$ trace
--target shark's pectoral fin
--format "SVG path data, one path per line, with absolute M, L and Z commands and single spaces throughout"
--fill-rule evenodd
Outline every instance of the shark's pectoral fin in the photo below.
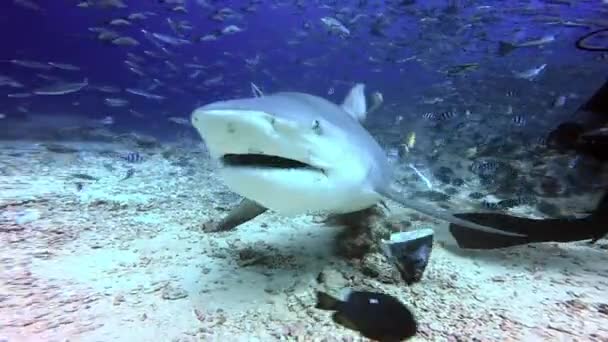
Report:
M 228 215 L 218 222 L 208 222 L 203 225 L 203 230 L 206 232 L 214 232 L 231 230 L 242 224 L 251 220 L 263 213 L 268 209 L 251 200 L 244 198 L 241 202 L 228 213 Z
M 362 122 L 365 120 L 367 112 L 367 107 L 365 95 L 365 84 L 358 83 L 352 88 L 346 97 L 342 104 L 342 108 L 350 115 L 358 121 Z
M 472 229 L 500 235 L 516 237 L 525 237 L 525 235 L 510 231 L 501 230 L 500 227 L 495 228 L 491 226 L 483 225 L 457 217 L 453 214 L 447 211 L 438 208 L 434 208 L 429 205 L 414 201 L 405 198 L 399 193 L 391 189 L 380 192 L 381 195 L 394 201 L 406 207 L 417 211 L 421 213 L 453 224 Z

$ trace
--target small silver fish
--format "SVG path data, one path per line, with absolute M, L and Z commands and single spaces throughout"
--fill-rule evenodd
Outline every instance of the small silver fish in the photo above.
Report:
M 141 96 L 150 99 L 161 100 L 165 99 L 165 96 L 153 94 L 139 89 L 130 88 L 126 88 L 125 91 L 132 94 Z
M 136 40 L 130 37 L 124 36 L 123 37 L 119 37 L 112 40 L 111 41 L 113 44 L 123 46 L 136 46 L 141 44 Z
M 178 46 L 176 45 L 181 45 L 190 44 L 190 41 L 184 39 L 173 37 L 166 35 L 158 33 L 151 33 L 153 37 L 162 42 L 168 44 Z
M 330 32 L 334 33 L 342 37 L 345 37 L 350 36 L 350 30 L 343 25 L 338 19 L 331 17 L 324 17 L 322 18 L 321 19 L 322 23 L 328 28 Z
M 563 107 L 565 104 L 567 99 L 565 95 L 559 95 L 554 101 L 552 105 L 553 108 Z
M 79 91 L 88 85 L 88 79 L 84 78 L 86 79 L 82 82 L 68 83 L 58 83 L 45 87 L 39 88 L 33 91 L 34 94 L 39 95 L 63 95 L 73 93 Z
M 533 80 L 546 68 L 547 64 L 543 64 L 538 67 L 529 69 L 521 72 L 514 72 L 514 74 L 517 78 L 526 79 L 531 81 Z
M 118 98 L 105 98 L 104 101 L 108 106 L 113 107 L 123 107 L 129 104 L 129 101 L 124 99 Z
M 70 71 L 79 71 L 80 69 L 81 68 L 70 64 L 64 63 L 48 62 L 48 64 L 58 69 Z
M 235 25 L 229 25 L 221 30 L 221 33 L 224 35 L 228 35 L 237 33 L 242 31 L 244 30 Z

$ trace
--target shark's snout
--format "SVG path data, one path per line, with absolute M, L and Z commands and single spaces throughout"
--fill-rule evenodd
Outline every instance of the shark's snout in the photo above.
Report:
M 287 119 L 275 117 L 263 111 L 256 111 L 225 109 L 209 109 L 202 107 L 192 113 L 192 123 L 202 136 L 212 157 L 221 163 L 220 174 L 228 186 L 247 198 L 251 199 L 264 206 L 287 214 L 298 213 L 309 208 L 320 208 L 322 198 L 326 197 L 331 188 L 329 184 L 328 170 L 323 167 L 328 163 L 316 163 L 319 159 L 310 139 L 314 139 L 312 128 L 308 130 Z M 317 186 L 318 192 L 309 190 Z
M 278 119 L 266 113 L 257 111 L 207 109 L 203 107 L 194 111 L 192 115 L 193 126 L 197 129 L 205 141 L 211 154 L 222 163 L 224 167 L 275 168 L 289 169 L 306 168 L 324 173 L 322 169 L 311 165 L 308 161 L 309 157 L 304 149 L 297 145 L 301 137 L 296 135 L 297 130 L 293 123 Z

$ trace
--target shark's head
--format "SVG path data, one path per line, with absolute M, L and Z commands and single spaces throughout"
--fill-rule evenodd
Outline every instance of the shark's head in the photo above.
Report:
M 357 120 L 364 118 L 365 102 L 352 101 L 352 90 L 350 105 L 347 109 L 316 96 L 300 93 L 279 93 L 267 96 L 216 102 L 196 109 L 192 115 L 192 123 L 204 139 L 212 157 L 220 161 L 220 176 L 233 191 L 266 207 L 284 214 L 295 214 L 311 211 L 349 212 L 369 207 L 382 198 L 375 190 L 377 183 L 385 182 L 382 174 L 385 165 L 377 165 L 386 160 L 381 149 Z M 361 86 L 356 93 L 363 94 Z

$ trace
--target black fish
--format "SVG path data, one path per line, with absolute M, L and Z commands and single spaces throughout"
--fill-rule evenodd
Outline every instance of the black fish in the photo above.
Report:
M 76 173 L 71 175 L 74 178 L 90 181 L 98 181 L 99 179 L 99 178 L 91 176 L 87 174 L 81 173 Z
M 417 323 L 413 314 L 407 307 L 394 297 L 386 294 L 362 291 L 351 292 L 345 302 L 337 299 L 324 292 L 318 291 L 316 308 L 324 310 L 337 311 L 332 315 L 332 319 L 337 323 L 345 327 L 359 332 L 364 336 L 371 339 L 379 341 L 402 341 L 412 337 L 417 333 Z

